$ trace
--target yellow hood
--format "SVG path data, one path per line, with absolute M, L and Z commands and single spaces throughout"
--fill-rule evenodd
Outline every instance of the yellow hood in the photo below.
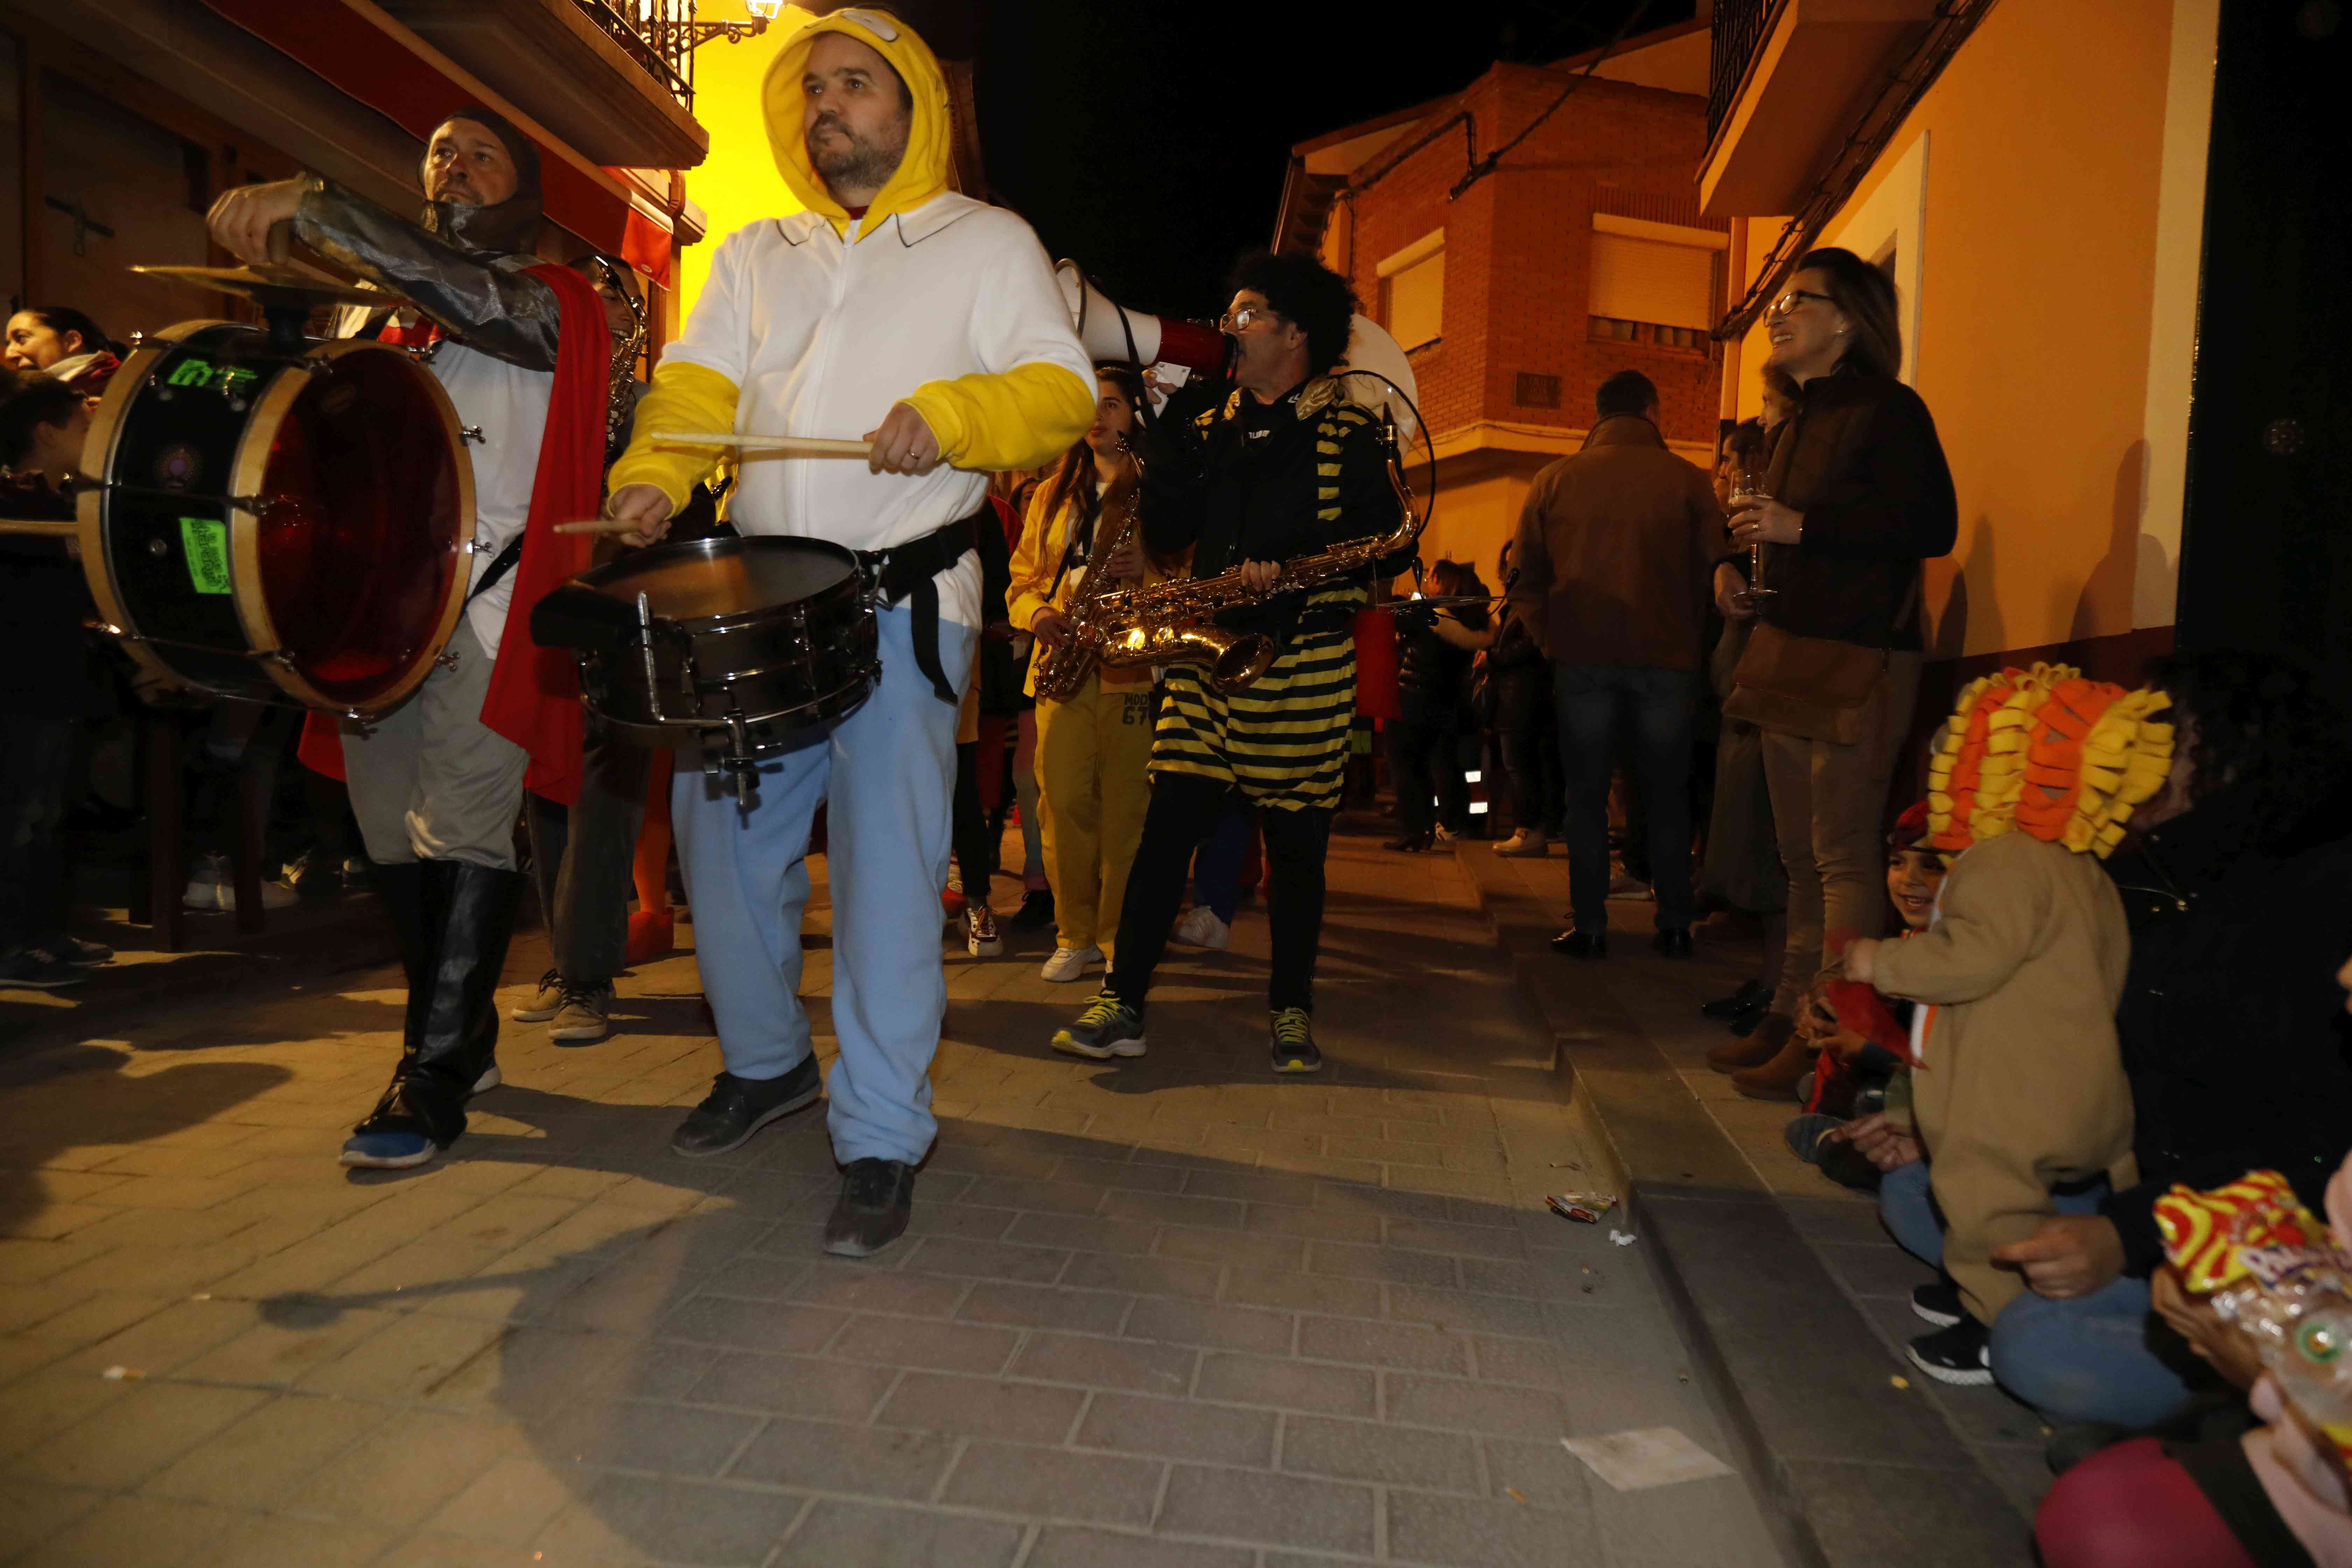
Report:
M 838 232 L 845 229 L 851 218 L 808 162 L 803 126 L 804 98 L 802 86 L 808 53 L 819 34 L 844 33 L 876 49 L 901 77 L 914 98 L 908 144 L 898 170 L 867 209 L 859 237 L 874 233 L 887 216 L 917 208 L 948 188 L 952 141 L 951 115 L 945 79 L 935 56 L 910 26 L 894 16 L 852 6 L 820 16 L 793 6 L 783 11 L 784 25 L 793 30 L 771 64 L 762 85 L 762 109 L 773 155 L 785 183 L 806 209 L 827 217 Z

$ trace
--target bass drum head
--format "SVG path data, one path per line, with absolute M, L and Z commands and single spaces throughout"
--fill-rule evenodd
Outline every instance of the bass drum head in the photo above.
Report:
M 319 346 L 307 359 L 311 374 L 285 376 L 266 396 L 238 461 L 240 492 L 265 498 L 237 539 L 240 565 L 251 568 L 266 625 L 251 628 L 282 651 L 281 682 L 310 706 L 371 712 L 388 707 L 420 683 L 448 638 L 462 602 L 473 521 L 471 474 L 450 404 L 437 383 L 404 349 L 348 340 Z
M 677 622 L 711 625 L 816 598 L 840 587 L 859 572 L 854 553 L 826 541 L 785 536 L 753 536 L 661 543 L 586 574 L 580 582 L 631 605 L 643 594 L 653 616 Z

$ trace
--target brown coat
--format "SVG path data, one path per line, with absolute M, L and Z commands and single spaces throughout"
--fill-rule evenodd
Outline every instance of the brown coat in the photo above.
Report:
M 1582 450 L 1539 471 L 1524 503 L 1512 553 L 1517 576 L 1509 595 L 1548 657 L 1559 663 L 1696 670 L 1713 570 L 1726 542 L 1724 517 L 1705 473 L 1667 449 L 1654 425 L 1637 416 L 1612 416 L 1598 422 Z
M 1943 1261 L 1972 1314 L 1987 1325 L 2025 1289 L 2021 1274 L 1990 1262 L 1992 1248 L 2029 1237 L 2053 1211 L 2051 1186 L 2105 1175 L 2118 1190 L 2136 1182 L 2132 1102 L 2114 1023 L 2129 957 L 2129 935 L 2120 897 L 2097 860 L 2014 831 L 1975 846 L 1959 857 L 1942 889 L 1937 922 L 1927 933 L 1876 949 L 1874 984 L 1883 993 L 1936 1005 L 1913 1086 L 1917 1123 L 1931 1163 L 1931 1186 L 1947 1222 Z

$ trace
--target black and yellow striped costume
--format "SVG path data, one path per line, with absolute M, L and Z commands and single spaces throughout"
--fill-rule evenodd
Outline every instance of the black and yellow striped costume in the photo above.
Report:
M 1349 579 L 1323 584 L 1286 614 L 1238 616 L 1237 629 L 1289 630 L 1276 662 L 1259 680 L 1230 698 L 1211 689 L 1192 665 L 1171 668 L 1154 741 L 1151 773 L 1191 774 L 1234 785 L 1251 805 L 1277 809 L 1337 808 L 1354 707 L 1355 665 L 1349 622 L 1370 596 L 1364 581 Z M 1207 520 L 1193 572 L 1205 576 L 1244 559 L 1281 559 L 1393 527 L 1393 501 L 1383 515 L 1367 509 L 1363 477 L 1379 473 L 1380 438 L 1370 416 L 1355 405 L 1328 400 L 1302 416 L 1297 394 L 1265 411 L 1305 429 L 1284 430 L 1279 423 L 1246 420 L 1238 394 L 1223 409 L 1202 416 L 1197 425 L 1212 453 L 1223 447 L 1241 468 L 1275 470 L 1250 476 L 1288 492 L 1292 510 L 1313 518 L 1311 530 L 1295 514 L 1274 538 L 1249 537 L 1267 531 L 1239 528 L 1224 549 L 1212 550 L 1215 520 Z M 1265 454 L 1233 450 L 1251 440 L 1250 424 L 1265 431 Z

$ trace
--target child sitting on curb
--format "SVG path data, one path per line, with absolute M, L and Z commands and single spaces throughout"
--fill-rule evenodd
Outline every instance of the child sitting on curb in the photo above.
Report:
M 1943 1268 L 1958 1287 L 1957 1310 L 1920 1315 L 1952 1321 L 1911 1343 L 1910 1360 L 1942 1382 L 2003 1384 L 2054 1419 L 2156 1419 L 2186 1395 L 2186 1387 L 2146 1350 L 2147 1287 L 2123 1279 L 2078 1300 L 2044 1301 L 1999 1262 L 1999 1248 L 2031 1237 L 2047 1215 L 2095 1207 L 2101 1190 L 2134 1180 L 2131 1102 L 2113 1023 L 2129 951 L 2121 900 L 2096 862 L 2118 844 L 2132 809 L 2161 789 L 2170 764 L 2171 726 L 2155 721 L 2167 698 L 2084 679 L 2069 667 L 2039 667 L 1981 679 L 1964 692 L 1931 763 L 1931 843 L 1957 856 L 1927 933 L 1901 943 L 1855 942 L 1844 957 L 1845 976 L 1916 1003 L 1911 1047 L 1915 1112 L 1928 1163 L 1890 1172 L 1881 1192 L 1882 1214 L 1903 1246 Z

